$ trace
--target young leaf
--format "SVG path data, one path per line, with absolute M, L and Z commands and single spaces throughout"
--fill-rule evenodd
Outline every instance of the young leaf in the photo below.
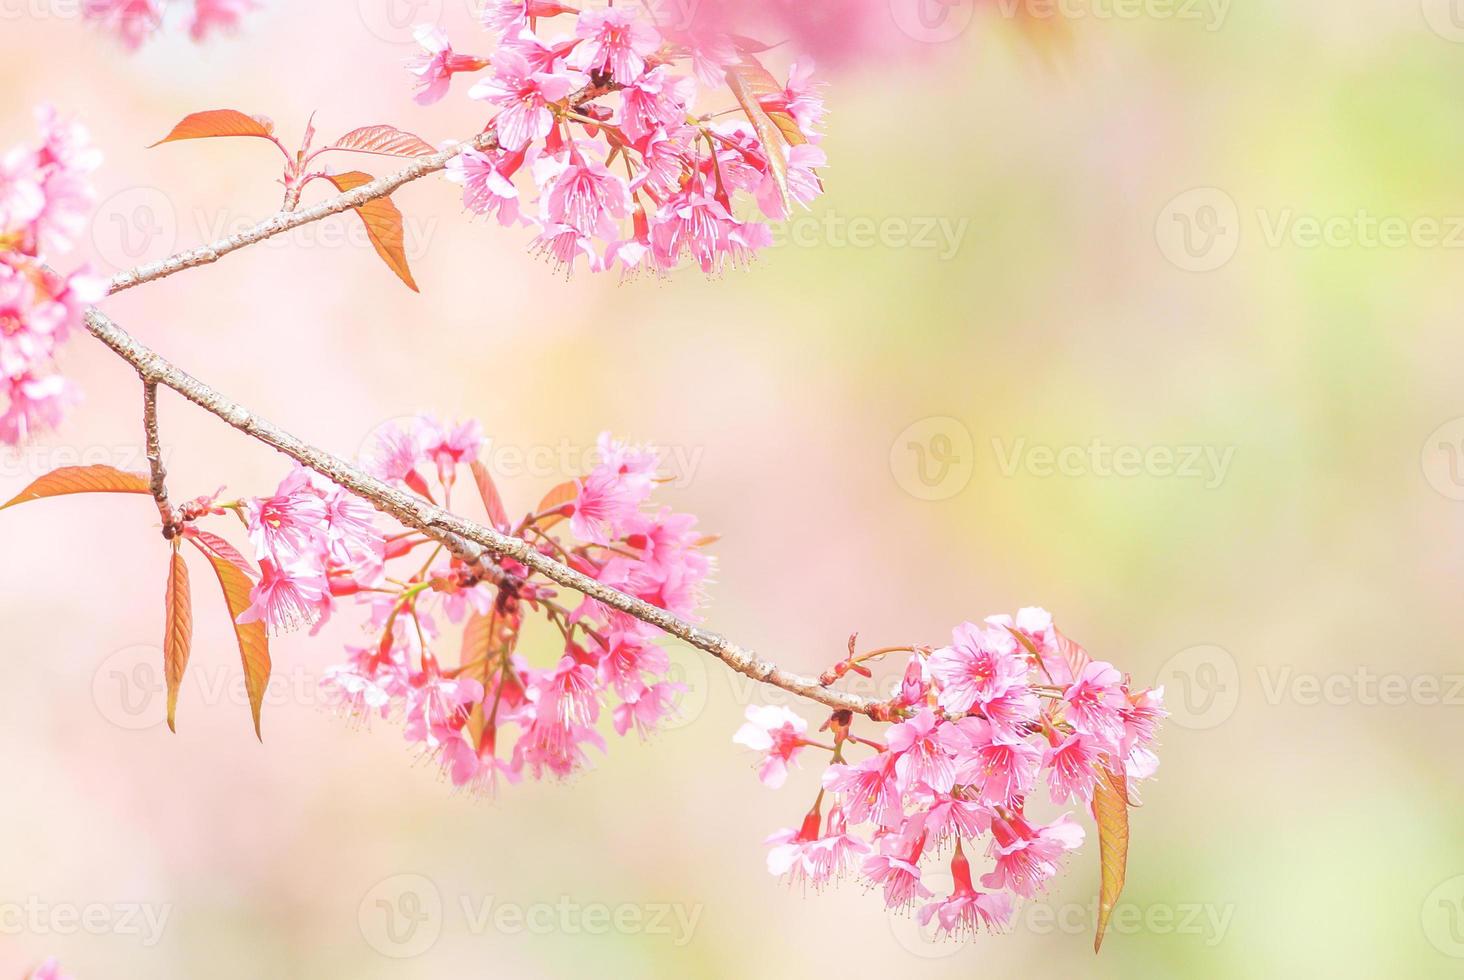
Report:
M 176 732 L 175 718 L 180 687 L 189 661 L 193 625 L 190 589 L 187 569 L 176 538 L 173 543 L 167 592 L 165 599 L 166 626 L 164 640 L 164 662 L 167 687 L 167 720 L 170 730 Z
M 0 510 L 22 503 L 42 498 L 72 494 L 97 492 L 150 494 L 150 482 L 148 476 L 118 470 L 108 466 L 94 465 L 58 468 L 35 480 L 13 499 L 0 506 Z
M 181 120 L 166 137 L 153 144 L 149 148 L 175 141 L 205 138 L 232 137 L 256 137 L 268 139 L 272 138 L 272 125 L 266 121 L 232 109 L 222 109 L 194 113 Z
M 435 148 L 420 137 L 388 125 L 376 125 L 357 129 L 342 137 L 331 146 L 335 149 L 400 157 L 410 157 L 428 155 L 435 152 Z
M 419 291 L 410 271 L 404 245 L 403 219 L 401 213 L 388 196 L 369 201 L 355 209 L 365 225 L 370 240 L 377 253 L 393 272 L 413 291 Z M 371 182 L 374 178 L 362 172 L 354 171 L 327 177 L 339 191 L 345 192 Z
M 1088 664 L 1092 662 L 1092 658 L 1083 647 L 1067 637 L 1059 631 L 1055 631 L 1057 638 L 1057 645 L 1060 653 L 1066 662 L 1075 681 L 1079 678 Z
M 262 704 L 270 678 L 272 666 L 266 629 L 262 622 L 239 624 L 236 619 L 250 606 L 250 593 L 253 587 L 252 570 L 247 561 L 225 540 L 215 535 L 191 527 L 184 535 L 209 559 L 219 581 L 233 624 L 244 670 L 246 689 L 250 702 L 256 735 L 262 741 L 261 718 Z
M 520 632 L 511 619 L 501 613 L 496 602 L 488 614 L 473 613 L 465 626 L 460 663 L 478 663 L 477 677 L 487 686 L 495 672 L 501 672 L 505 658 L 512 656 L 518 642 Z M 488 723 L 488 714 L 483 703 L 478 702 L 468 718 L 467 729 L 475 745 L 479 745 Z M 501 673 L 500 684 L 504 679 Z
M 1115 769 L 1106 764 L 1101 766 L 1093 800 L 1093 814 L 1098 828 L 1101 872 L 1098 916 L 1094 947 L 1095 953 L 1099 951 L 1113 910 L 1124 887 L 1129 843 L 1129 831 L 1127 785 L 1122 763 L 1114 762 Z
M 790 139 L 787 132 L 768 112 L 758 100 L 760 93 L 767 94 L 769 85 L 776 91 L 776 82 L 762 65 L 749 55 L 738 64 L 728 69 L 726 75 L 728 85 L 750 121 L 767 157 L 769 171 L 778 190 L 787 215 L 792 215 L 793 200 L 788 183 L 788 163 L 783 144 Z M 792 129 L 796 132 L 797 128 L 794 122 Z
M 579 487 L 577 481 L 567 481 L 553 487 L 540 502 L 534 513 L 540 514 L 571 504 L 577 500 L 579 495 Z M 537 524 L 539 530 L 546 530 L 565 519 L 565 515 L 560 511 L 540 519 Z
M 475 459 L 470 466 L 491 523 L 496 529 L 503 530 L 508 527 L 508 519 L 505 507 L 495 483 L 486 466 Z

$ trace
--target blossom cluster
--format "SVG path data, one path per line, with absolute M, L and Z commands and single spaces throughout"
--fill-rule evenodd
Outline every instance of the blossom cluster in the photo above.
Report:
M 129 49 L 135 50 L 160 30 L 169 9 L 186 6 L 182 0 L 83 0 L 82 15 L 114 36 Z M 188 28 L 191 39 L 201 43 L 216 31 L 235 31 L 246 14 L 258 6 L 256 0 L 192 0 Z
M 83 230 L 94 195 L 87 176 L 100 164 L 100 153 L 91 147 L 85 129 L 60 119 L 50 108 L 42 108 L 37 114 L 41 132 L 39 144 L 16 147 L 0 158 L 0 407 L 0 441 L 18 445 L 34 431 L 57 425 L 66 405 L 75 400 L 74 388 L 55 370 L 55 353 L 78 323 L 86 307 L 104 296 L 106 284 L 83 269 L 62 276 L 47 265 L 72 247 Z
M 54 958 L 48 958 L 45 962 L 28 974 L 25 980 L 70 980 L 69 976 L 61 973 L 59 962 Z
M 547 0 L 488 0 L 482 22 L 500 40 L 489 57 L 457 53 L 440 27 L 423 26 L 416 35 L 425 52 L 410 63 L 424 105 L 444 98 L 457 74 L 482 73 L 466 94 L 493 106 L 496 147 L 484 153 L 469 149 L 449 164 L 448 178 L 462 186 L 464 206 L 475 213 L 538 229 L 532 247 L 569 272 L 579 261 L 594 272 L 619 267 L 622 274 L 665 273 L 687 258 L 709 275 L 748 261 L 773 239 L 765 220 L 785 220 L 794 204 L 805 206 L 823 192 L 818 172 L 826 163 L 818 129 L 825 110 L 808 58 L 793 60 L 784 82 L 777 81 L 756 56 L 767 48 L 721 23 L 688 27 L 665 15 L 667 5 L 651 3 L 577 9 Z M 702 88 L 723 97 L 698 116 L 692 112 Z M 563 24 L 563 33 L 545 38 L 538 31 Z M 751 216 L 738 218 L 742 198 L 750 201 Z
M 1153 775 L 1159 763 L 1152 747 L 1163 711 L 1161 689 L 1135 690 L 1113 665 L 1093 659 L 1055 629 L 1046 611 L 1027 607 L 1014 617 L 1003 615 L 957 626 L 948 647 L 914 648 L 886 707 L 893 723 L 878 740 L 854 735 L 848 713 L 831 717 L 832 746 L 809 737 L 805 720 L 785 707 L 753 707 L 733 740 L 760 753 L 762 782 L 777 788 L 799 756 L 810 750 L 833 751 L 816 800 L 801 825 L 770 836 L 769 871 L 817 887 L 850 872 L 881 891 L 889 909 L 917 908 L 920 921 L 952 936 L 1008 927 L 1016 898 L 1034 898 L 1059 871 L 1066 853 L 1082 845 L 1085 830 L 1066 812 L 1047 822 L 1028 814 L 1028 803 L 1044 787 L 1052 805 L 1092 809 L 1095 794 L 1107 787 L 1127 801 L 1137 798 L 1137 783 Z M 929 864 L 948 855 L 953 890 L 937 896 L 923 879 Z M 866 661 L 880 652 L 843 661 L 825 680 L 853 669 L 867 674 Z M 990 870 L 974 881 L 969 854 L 987 858 Z M 845 753 L 870 751 L 856 762 Z
M 233 510 L 245 524 L 259 572 L 240 623 L 261 622 L 273 633 L 324 623 L 343 601 L 359 608 L 370 641 L 347 647 L 347 660 L 328 671 L 321 685 L 329 701 L 359 720 L 399 718 L 406 738 L 439 764 L 455 785 L 490 790 L 500 779 L 567 777 L 588 763 L 588 748 L 604 751 L 601 715 L 620 736 L 635 730 L 643 739 L 673 715 L 680 685 L 668 679 L 669 661 L 653 627 L 589 599 L 561 606 L 556 590 L 518 562 L 504 559 L 491 570 L 468 566 L 418 531 L 381 529 L 371 505 L 307 470 L 297 467 L 269 497 L 189 506 L 188 519 Z M 693 620 L 711 567 L 695 518 L 652 503 L 659 455 L 602 437 L 592 471 L 555 489 L 516 525 L 510 523 L 489 472 L 476 460 L 485 440 L 478 423 L 444 424 L 427 415 L 380 431 L 361 462 L 376 478 L 447 507 L 465 474 L 484 502 L 490 524 L 533 543 L 540 551 L 601 582 Z M 537 614 L 549 627 L 531 641 L 544 662 L 532 664 L 519 642 L 528 620 Z M 462 627 L 457 662 L 444 654 L 445 633 Z

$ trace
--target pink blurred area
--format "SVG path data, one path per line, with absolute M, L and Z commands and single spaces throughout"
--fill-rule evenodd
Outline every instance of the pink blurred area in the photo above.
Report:
M 828 42 L 828 195 L 817 220 L 745 272 L 618 285 L 611 276 L 562 278 L 526 252 L 527 233 L 470 220 L 449 184 L 426 179 L 398 192 L 420 296 L 402 287 L 343 216 L 104 303 L 118 323 L 198 377 L 316 445 L 352 456 L 381 424 L 422 411 L 482 420 L 502 491 L 516 513 L 573 472 L 601 430 L 665 447 L 676 477 L 667 498 L 721 537 L 708 624 L 789 667 L 816 674 L 842 656 L 851 631 L 871 645 L 942 642 L 956 622 L 1042 603 L 1067 633 L 1148 684 L 1185 650 L 1216 644 L 1245 679 L 1238 708 L 1220 724 L 1166 730 L 1161 777 L 1136 815 L 1128 897 L 1138 910 L 1200 908 L 1230 917 L 1204 934 L 1137 926 L 1090 952 L 1097 849 L 1084 849 L 1049 901 L 1071 919 L 958 946 L 931 944 L 852 883 L 822 896 L 795 894 L 764 871 L 763 836 L 799 820 L 818 788 L 812 768 L 771 794 L 730 739 L 749 703 L 794 704 L 679 648 L 686 722 L 647 745 L 614 739 L 607 759 L 568 785 L 522 785 L 491 801 L 456 795 L 389 725 L 362 733 L 320 708 L 313 681 L 358 634 L 348 621 L 278 642 L 262 745 L 253 736 L 226 614 L 198 567 L 194 668 L 171 736 L 158 697 L 128 700 L 159 648 L 167 551 L 146 498 L 50 500 L 0 514 L 2 909 L 142 905 L 167 918 L 155 943 L 132 931 L 0 927 L 0 978 L 57 954 L 76 979 L 286 977 L 815 976 L 840 968 L 880 975 L 1242 976 L 1326 969 L 1337 975 L 1454 975 L 1418 925 L 1432 887 L 1464 870 L 1454 814 L 1460 801 L 1457 710 L 1273 703 L 1257 671 L 1324 672 L 1358 664 L 1439 676 L 1457 659 L 1461 510 L 1419 476 L 1419 445 L 1464 409 L 1458 397 L 1457 267 L 1440 251 L 1373 255 L 1267 250 L 1252 236 L 1232 264 L 1206 277 L 1177 269 L 1155 245 L 1154 220 L 1174 194 L 1208 184 L 1274 207 L 1461 212 L 1457 131 L 1458 53 L 1402 6 L 1305 3 L 1232 12 L 1220 31 L 1165 22 L 1084 22 L 1062 43 L 971 3 L 917 17 L 911 4 L 862 1 L 857 22 L 835 6 L 785 5 Z M 279 206 L 278 157 L 266 143 L 211 141 L 147 148 L 188 112 L 225 106 L 270 116 L 288 143 L 314 118 L 323 137 L 390 122 L 436 142 L 477 132 L 483 111 L 459 96 L 418 108 L 404 67 L 413 19 L 440 17 L 460 51 L 474 51 L 473 17 L 463 2 L 269 1 L 237 37 L 193 47 L 178 29 L 132 56 L 51 4 L 26 0 L 0 21 L 0 148 L 31 138 L 30 107 L 46 101 L 83 121 L 107 156 L 84 258 L 110 273 L 262 220 Z M 86 461 L 141 468 L 140 385 L 124 363 L 84 337 L 62 355 L 86 398 L 61 431 L 2 459 L 0 499 L 53 466 Z M 159 408 L 174 496 L 270 491 L 288 463 L 165 391 Z M 1229 447 L 1235 461 L 1220 484 L 1147 477 L 1124 481 L 1002 472 L 1001 456 L 1017 444 L 1079 445 Z M 639 925 L 596 932 L 551 911 L 545 930 L 483 926 L 482 905 L 638 909 Z M 386 941 L 372 923 L 380 902 L 403 910 L 423 879 L 441 901 L 440 934 L 425 950 Z M 851 242 L 828 215 L 950 231 L 949 250 Z M 968 462 L 959 487 L 910 454 L 920 443 L 935 467 Z M 847 38 L 867 31 L 881 43 L 857 56 Z

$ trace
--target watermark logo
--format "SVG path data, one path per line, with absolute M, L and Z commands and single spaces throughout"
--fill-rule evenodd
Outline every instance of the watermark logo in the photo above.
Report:
M 136 902 L 54 902 L 31 896 L 23 901 L 0 902 L 0 935 L 41 937 L 78 935 L 123 937 L 136 940 L 145 948 L 153 948 L 161 941 L 173 910 L 173 905 Z
M 1171 199 L 1161 211 L 1155 223 L 1155 238 L 1161 253 L 1178 268 L 1192 272 L 1210 272 L 1220 269 L 1232 260 L 1240 245 L 1241 232 L 1240 211 L 1233 197 L 1218 187 L 1201 187 L 1184 192 Z
M 1444 40 L 1456 43 L 1464 43 L 1464 0 L 1420 0 L 1421 13 L 1428 27 L 1437 35 Z
M 91 223 L 92 244 L 101 260 L 117 271 L 129 269 L 149 259 L 173 253 L 177 242 L 179 226 L 177 211 L 171 198 L 159 188 L 140 186 L 121 190 L 102 201 L 95 211 Z
M 357 0 L 358 16 L 369 33 L 387 43 L 405 45 L 414 43 L 414 31 L 418 25 L 440 23 L 444 10 L 444 0 Z
M 1447 956 L 1454 958 L 1464 958 L 1464 875 L 1456 875 L 1435 887 L 1426 898 L 1421 909 L 1421 923 L 1426 938 L 1435 949 Z
M 362 900 L 358 909 L 358 923 L 363 937 L 372 949 L 388 958 L 405 959 L 423 955 L 435 946 L 441 935 L 444 917 L 443 897 L 435 882 L 425 876 L 414 874 L 399 874 L 383 880 L 373 887 Z
M 1424 442 L 1421 453 L 1421 468 L 1426 481 L 1437 492 L 1450 500 L 1464 501 L 1464 416 L 1446 422 L 1433 431 Z
M 975 0 L 888 0 L 890 13 L 895 26 L 908 37 L 921 43 L 945 43 L 960 37 L 970 27 L 975 15 Z
M 1227 721 L 1235 711 L 1240 697 L 1241 679 L 1237 661 L 1226 649 L 1215 645 L 1197 645 L 1179 651 L 1160 668 L 1154 685 L 1164 687 L 1166 708 L 1169 712 L 1169 720 L 1180 727 L 1195 730 L 1211 729 Z
M 438 943 L 449 920 L 468 935 L 634 935 L 664 938 L 679 948 L 690 943 L 705 906 L 699 904 L 664 902 L 584 902 L 563 894 L 555 900 L 513 901 L 493 895 L 463 893 L 445 898 L 434 880 L 420 874 L 398 874 L 380 881 L 367 892 L 357 911 L 362 936 L 373 950 L 391 959 L 408 959 L 426 954 Z
M 947 500 L 961 493 L 970 482 L 975 464 L 974 442 L 970 431 L 960 420 L 947 416 L 933 416 L 918 421 L 908 426 L 897 435 L 889 450 L 889 466 L 896 482 L 905 492 L 918 499 L 926 501 Z

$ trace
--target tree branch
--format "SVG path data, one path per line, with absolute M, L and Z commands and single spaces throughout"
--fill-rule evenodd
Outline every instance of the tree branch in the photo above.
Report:
M 162 532 L 165 539 L 172 539 L 179 529 L 177 516 L 170 503 L 166 482 L 167 473 L 162 458 L 157 415 L 157 383 L 143 377 L 144 402 L 143 415 L 146 443 L 146 456 L 151 471 L 150 491 L 157 505 L 162 521 Z
M 178 272 L 214 263 L 227 254 L 302 226 L 360 206 L 370 201 L 387 196 L 405 184 L 445 169 L 448 163 L 468 149 L 487 151 L 498 147 L 496 129 L 490 129 L 465 142 L 454 144 L 433 154 L 415 158 L 411 164 L 395 174 L 383 177 L 304 209 L 298 209 L 298 192 L 293 202 L 287 193 L 284 210 L 246 230 L 159 261 L 142 265 L 114 276 L 109 283 L 109 295 L 169 276 Z M 567 105 L 572 110 L 615 89 L 613 84 L 599 86 L 591 84 L 568 97 Z
M 736 672 L 838 710 L 846 710 L 887 721 L 888 703 L 826 688 L 819 679 L 789 672 L 718 634 L 682 620 L 663 609 L 605 585 L 545 555 L 524 540 L 462 518 L 413 495 L 387 485 L 340 458 L 309 445 L 189 375 L 135 339 L 98 310 L 92 309 L 85 314 L 86 329 L 136 369 L 150 391 L 162 384 L 251 437 L 270 446 L 370 502 L 406 526 L 420 531 L 447 547 L 453 555 L 472 566 L 483 568 L 491 580 L 502 583 L 506 574 L 493 559 L 511 558 L 559 585 L 575 591 L 651 625 L 719 659 Z

